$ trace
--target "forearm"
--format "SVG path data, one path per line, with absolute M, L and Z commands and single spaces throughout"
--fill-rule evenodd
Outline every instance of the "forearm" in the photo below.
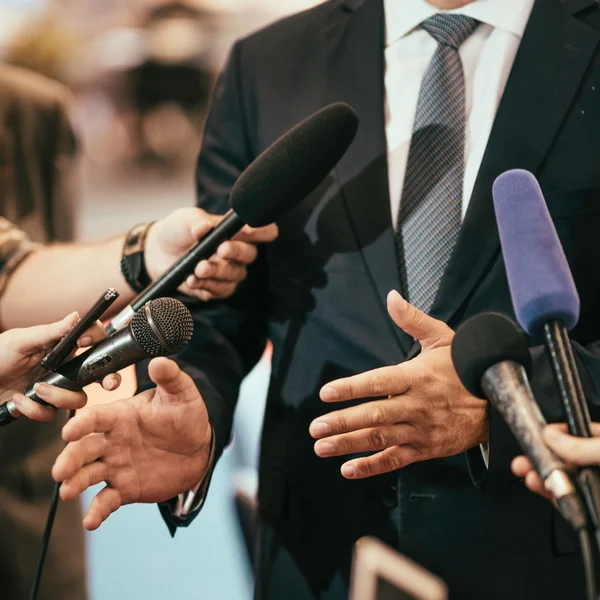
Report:
M 75 310 L 82 314 L 88 310 L 103 291 L 110 287 L 115 288 L 121 295 L 111 308 L 113 312 L 126 305 L 133 297 L 133 293 L 121 274 L 120 265 L 124 236 L 95 244 L 61 244 L 46 246 L 30 254 L 11 275 L 0 301 L 0 327 L 4 330 L 50 322 L 60 319 L 70 312 Z

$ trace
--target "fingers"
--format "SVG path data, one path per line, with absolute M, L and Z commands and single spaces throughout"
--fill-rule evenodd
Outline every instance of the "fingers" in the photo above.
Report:
M 341 468 L 341 474 L 348 479 L 362 479 L 394 471 L 421 460 L 421 453 L 411 446 L 406 445 L 389 448 L 371 456 L 357 459 L 344 463 Z
M 380 397 L 392 395 L 399 395 L 405 393 L 410 389 L 413 379 L 413 365 L 409 362 L 398 365 L 385 367 L 350 377 L 330 382 L 320 390 L 320 399 L 326 402 L 336 402 L 373 397 Z
M 455 333 L 442 321 L 433 318 L 424 313 L 408 303 L 397 291 L 393 290 L 388 295 L 387 301 L 388 311 L 394 322 L 399 328 L 420 342 L 424 350 L 430 348 L 449 345 Z
M 78 441 L 69 443 L 57 458 L 52 469 L 52 476 L 55 481 L 61 482 L 73 477 L 76 473 L 86 465 L 95 461 L 102 457 L 105 450 L 106 442 L 104 434 L 91 434 Z
M 382 450 L 404 444 L 412 444 L 415 436 L 414 428 L 408 424 L 401 424 L 393 426 L 365 429 L 355 432 L 329 437 L 319 440 L 315 444 L 315 453 L 320 457 L 344 456 L 350 454 Z
M 345 409 L 320 416 L 311 423 L 309 430 L 312 437 L 318 439 L 344 433 L 366 429 L 393 425 L 403 422 L 410 422 L 415 415 L 415 407 L 410 398 L 404 398 L 400 409 L 398 405 L 399 401 L 382 400 L 369 402 Z
M 33 390 L 38 397 L 54 407 L 70 410 L 77 410 L 83 408 L 87 402 L 87 395 L 82 391 L 72 391 L 47 384 L 48 383 L 39 382 L 34 385 Z
M 543 484 L 541 480 L 535 471 L 529 459 L 524 456 L 518 456 L 511 462 L 511 468 L 514 474 L 521 479 L 523 479 L 526 486 L 529 490 L 548 499 L 552 499 L 552 497 Z
M 107 375 L 102 381 L 101 384 L 104 389 L 108 391 L 112 391 L 117 389 L 120 385 L 122 381 L 121 375 L 117 373 Z
M 50 324 L 24 328 L 13 329 L 2 334 L 2 338 L 7 340 L 10 345 L 17 351 L 22 354 L 28 355 L 32 353 L 50 348 L 64 336 L 79 318 L 75 311 L 60 321 Z
M 277 239 L 279 232 L 277 225 L 273 223 L 264 227 L 258 228 L 253 228 L 249 226 L 245 226 L 233 239 L 237 241 L 241 241 L 255 244 L 256 243 L 268 243 Z
M 11 399 L 20 413 L 24 416 L 34 421 L 43 422 L 48 422 L 53 419 L 57 411 L 55 407 L 41 405 L 22 394 L 15 394 Z
M 206 281 L 229 282 L 238 282 L 243 280 L 247 274 L 247 269 L 245 264 L 229 260 L 219 258 L 216 259 L 201 261 L 196 267 L 193 278 L 200 283 Z M 247 264 L 255 260 L 251 259 Z
M 94 345 L 102 340 L 106 337 L 106 333 L 104 327 L 100 321 L 96 321 L 78 340 L 77 343 L 80 348 L 82 348 Z
M 549 446 L 562 458 L 569 463 L 577 465 L 595 465 L 600 464 L 600 438 L 581 438 L 572 436 L 562 431 L 560 427 L 549 426 L 543 431 L 544 439 Z
M 15 394 L 12 399 L 16 407 L 22 415 L 34 421 L 47 422 L 52 420 L 56 413 L 56 409 L 60 408 L 70 410 L 76 410 L 84 407 L 87 402 L 87 395 L 82 391 L 76 392 L 60 388 L 43 383 L 36 383 L 33 389 L 37 396 L 51 406 L 46 406 L 29 398 L 23 394 Z
M 63 439 L 68 442 L 74 442 L 79 440 L 85 436 L 94 433 L 104 433 L 112 429 L 118 420 L 122 410 L 122 406 L 119 402 L 108 403 L 86 408 L 77 414 L 74 418 L 70 419 L 63 428 L 62 433 Z
M 121 497 L 118 491 L 108 486 L 107 486 L 94 498 L 83 520 L 83 525 L 86 530 L 92 531 L 96 529 L 114 512 L 122 505 Z
M 160 357 L 152 360 L 149 364 L 148 369 L 148 373 L 151 380 L 157 385 L 159 396 L 163 401 L 176 401 L 180 399 L 189 392 L 195 390 L 195 385 L 189 376 L 183 372 L 175 362 L 164 357 Z
M 63 501 L 70 501 L 79 497 L 84 491 L 93 486 L 106 480 L 107 476 L 107 470 L 104 463 L 97 461 L 85 466 L 75 473 L 74 476 L 64 481 L 60 488 L 60 496 Z
M 523 480 L 529 472 L 533 471 L 533 467 L 530 461 L 527 457 L 523 456 L 519 456 L 512 460 L 511 469 L 515 476 Z

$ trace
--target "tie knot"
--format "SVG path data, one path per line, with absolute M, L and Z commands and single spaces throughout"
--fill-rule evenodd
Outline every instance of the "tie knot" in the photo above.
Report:
M 422 22 L 420 26 L 424 29 L 439 43 L 458 49 L 461 45 L 476 29 L 480 22 L 470 17 L 456 14 L 439 13 Z

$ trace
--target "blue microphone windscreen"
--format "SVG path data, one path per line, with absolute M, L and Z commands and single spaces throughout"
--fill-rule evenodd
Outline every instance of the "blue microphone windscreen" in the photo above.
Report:
M 544 323 L 553 320 L 563 321 L 568 329 L 572 329 L 578 321 L 580 305 L 577 290 L 565 255 L 538 182 L 532 174 L 523 170 L 510 170 L 498 177 L 493 186 L 494 204 L 504 259 L 515 313 L 520 324 L 530 335 L 537 335 Z

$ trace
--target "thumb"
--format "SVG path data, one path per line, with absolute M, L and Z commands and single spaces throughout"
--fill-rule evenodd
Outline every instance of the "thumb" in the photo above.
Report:
M 221 222 L 222 217 L 218 215 L 213 215 L 202 210 L 203 209 L 196 208 L 193 215 L 188 222 L 188 226 L 194 242 L 205 236 L 209 231 L 217 226 Z
M 157 385 L 157 390 L 162 400 L 168 402 L 184 402 L 193 400 L 193 393 L 196 389 L 194 384 L 190 377 L 180 369 L 178 365 L 173 361 L 163 357 L 152 360 L 149 364 L 148 371 L 150 379 Z
M 453 337 L 454 333 L 444 322 L 433 318 L 418 309 L 407 302 L 395 289 L 388 294 L 387 301 L 388 312 L 396 325 L 406 333 L 419 341 L 424 350 L 450 345 Z
M 26 355 L 49 348 L 61 339 L 70 329 L 75 324 L 79 317 L 77 312 L 74 312 L 69 315 L 60 321 L 49 324 L 10 330 L 2 334 L 13 348 L 18 352 Z

